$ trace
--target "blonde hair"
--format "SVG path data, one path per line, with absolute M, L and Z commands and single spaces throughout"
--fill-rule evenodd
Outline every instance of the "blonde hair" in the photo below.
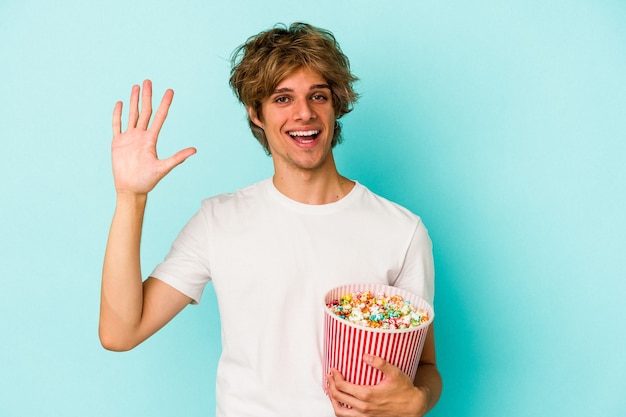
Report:
M 328 82 L 332 95 L 332 101 L 336 119 L 335 131 L 332 142 L 332 147 L 341 142 L 341 126 L 337 120 L 351 111 L 359 96 L 351 86 L 358 80 L 350 71 L 349 59 L 343 53 L 333 34 L 329 31 L 304 23 L 297 22 L 287 26 L 280 24 L 271 29 L 251 37 L 234 51 L 231 58 L 232 66 L 230 80 L 230 85 L 240 102 L 251 109 L 261 118 L 261 102 L 272 94 L 276 87 L 283 79 L 301 68 L 306 68 L 317 72 Z M 271 153 L 264 131 L 247 118 L 253 134 L 264 148 L 268 155 Z

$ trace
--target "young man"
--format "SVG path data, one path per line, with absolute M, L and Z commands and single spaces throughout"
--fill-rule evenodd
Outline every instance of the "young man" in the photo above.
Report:
M 217 416 L 422 416 L 437 403 L 441 390 L 441 380 L 436 366 L 433 330 L 429 331 L 415 381 L 379 357 L 362 358 L 386 376 L 377 386 L 359 386 L 346 382 L 336 370 L 327 376 L 329 397 L 322 390 L 323 315 L 320 303 L 326 291 L 346 283 L 371 281 L 401 287 L 432 301 L 434 292 L 431 242 L 420 218 L 337 173 L 332 148 L 341 140 L 338 119 L 348 112 L 357 98 L 347 60 L 330 32 L 299 22 L 288 27 L 277 27 L 247 40 L 234 54 L 230 84 L 247 110 L 253 134 L 273 158 L 274 176 L 236 192 L 207 199 L 175 240 L 167 257 L 143 283 L 139 259 L 142 222 L 148 193 L 172 169 L 196 152 L 193 148 L 184 149 L 167 159 L 159 160 L 156 155 L 156 141 L 174 94 L 167 90 L 151 123 L 151 83 L 145 80 L 139 109 L 140 86 L 132 88 L 127 131 L 121 129 L 122 102 L 116 104 L 113 116 L 112 162 L 117 201 L 104 260 L 99 334 L 104 348 L 121 351 L 131 349 L 149 337 L 189 304 L 199 302 L 206 282 L 213 281 L 222 320 L 222 349 L 217 378 Z

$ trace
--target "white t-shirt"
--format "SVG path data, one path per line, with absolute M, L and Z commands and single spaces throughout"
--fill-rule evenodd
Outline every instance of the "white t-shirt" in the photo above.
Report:
M 218 417 L 308 416 L 315 417 L 335 416 L 330 401 L 322 390 L 324 294 L 331 289 L 347 283 L 374 282 L 400 287 L 421 296 L 432 303 L 434 295 L 434 277 L 431 240 L 420 218 L 403 208 L 375 194 L 357 183 L 348 195 L 337 202 L 323 205 L 308 205 L 296 202 L 283 195 L 275 188 L 270 178 L 230 194 L 219 195 L 203 201 L 201 208 L 179 234 L 166 258 L 151 274 L 199 302 L 206 283 L 212 280 L 218 301 L 222 328 L 222 354 L 218 365 L 216 395 Z

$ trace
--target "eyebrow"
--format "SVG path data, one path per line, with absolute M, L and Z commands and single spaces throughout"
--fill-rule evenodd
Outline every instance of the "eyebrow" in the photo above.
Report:
M 316 85 L 312 85 L 309 89 L 309 91 L 313 90 L 322 89 L 326 89 L 330 90 L 330 88 L 328 84 L 314 84 Z M 278 94 L 290 92 L 293 92 L 294 90 L 290 88 L 286 87 L 282 88 L 281 88 L 274 90 L 275 91 L 271 94 Z

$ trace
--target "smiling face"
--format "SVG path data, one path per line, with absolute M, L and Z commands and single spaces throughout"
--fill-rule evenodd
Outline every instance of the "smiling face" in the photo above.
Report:
M 335 170 L 334 161 L 332 157 L 332 141 L 334 133 L 335 119 L 331 91 L 326 81 L 318 72 L 305 68 L 301 68 L 279 82 L 272 94 L 262 101 L 260 114 L 256 114 L 252 108 L 248 109 L 251 121 L 264 130 L 274 162 L 275 170 L 278 175 L 284 170 L 317 171 L 327 169 Z

